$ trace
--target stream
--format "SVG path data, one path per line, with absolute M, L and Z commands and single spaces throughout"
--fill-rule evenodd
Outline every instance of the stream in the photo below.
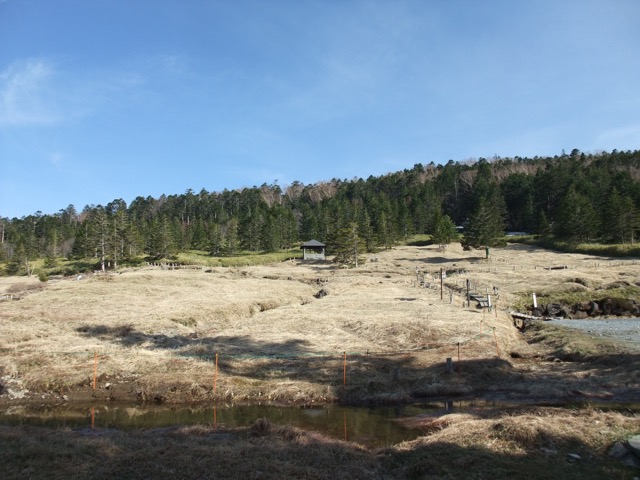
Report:
M 28 425 L 53 428 L 86 429 L 142 429 L 197 425 L 207 425 L 230 428 L 251 426 L 257 419 L 264 417 L 274 424 L 295 426 L 306 431 L 315 431 L 334 438 L 350 441 L 373 447 L 383 447 L 414 439 L 423 433 L 417 428 L 408 428 L 400 419 L 418 416 L 437 416 L 460 411 L 466 407 L 462 402 L 442 401 L 427 404 L 379 407 L 351 407 L 334 405 L 313 407 L 290 406 L 286 407 L 272 405 L 173 407 L 149 405 L 103 404 L 76 404 L 72 403 L 55 406 L 37 405 L 17 405 L 0 410 L 0 425 Z

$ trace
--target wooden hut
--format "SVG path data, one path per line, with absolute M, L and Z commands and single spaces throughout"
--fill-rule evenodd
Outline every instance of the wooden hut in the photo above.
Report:
M 322 243 L 316 240 L 312 240 L 302 244 L 301 248 L 303 251 L 303 260 L 325 260 L 325 244 Z

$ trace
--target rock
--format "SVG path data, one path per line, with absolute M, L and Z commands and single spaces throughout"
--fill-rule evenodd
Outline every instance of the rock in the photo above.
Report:
M 621 463 L 626 466 L 634 468 L 640 468 L 640 460 L 632 455 L 628 455 L 628 456 L 621 460 Z
M 629 451 L 621 442 L 617 442 L 617 443 L 613 445 L 608 454 L 611 457 L 617 459 L 621 459 L 628 455 Z
M 578 310 L 570 316 L 573 319 L 584 319 L 588 318 L 588 316 L 587 312 L 580 310 Z
M 568 454 L 567 455 L 567 460 L 570 462 L 577 462 L 582 460 L 581 456 L 578 454 L 574 453 L 570 453 Z
M 591 306 L 590 302 L 581 302 L 576 304 L 572 307 L 575 313 L 580 312 L 588 312 L 591 310 Z
M 628 443 L 629 447 L 633 453 L 640 457 L 640 435 L 635 435 L 637 436 L 631 437 L 628 441 Z
M 617 298 L 607 297 L 599 302 L 600 307 L 604 315 L 627 316 L 631 316 L 633 311 L 637 306 L 635 302 L 631 300 L 621 298 Z
M 551 303 L 553 304 L 548 304 L 545 309 L 546 313 L 547 316 L 554 317 L 558 317 L 562 311 L 563 309 L 562 305 L 557 303 Z
M 539 317 L 543 316 L 545 311 L 545 309 L 539 306 L 540 307 L 533 308 L 531 311 L 532 316 Z

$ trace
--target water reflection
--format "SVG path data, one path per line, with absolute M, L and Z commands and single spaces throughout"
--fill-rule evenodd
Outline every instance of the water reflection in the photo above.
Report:
M 401 406 L 366 408 L 362 407 L 327 406 L 315 407 L 285 407 L 268 405 L 200 407 L 172 407 L 137 405 L 87 405 L 67 404 L 55 407 L 13 406 L 0 412 L 0 424 L 11 425 L 27 424 L 55 428 L 95 428 L 136 429 L 191 425 L 210 425 L 216 428 L 250 426 L 256 419 L 264 417 L 275 424 L 292 425 L 305 430 L 314 431 L 337 438 L 372 446 L 387 446 L 415 438 L 421 433 L 418 429 L 405 427 L 398 419 L 419 415 L 437 415 L 457 410 L 452 402 L 446 401 L 422 406 Z

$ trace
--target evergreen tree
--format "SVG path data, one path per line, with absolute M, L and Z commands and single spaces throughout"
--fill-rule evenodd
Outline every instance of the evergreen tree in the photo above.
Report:
M 483 198 L 481 198 L 465 229 L 465 233 L 461 242 L 464 248 L 475 248 L 501 246 L 504 242 L 504 223 L 498 206 Z
M 505 226 L 504 217 L 505 207 L 503 197 L 492 176 L 490 166 L 486 163 L 481 162 L 475 182 L 474 199 L 474 207 L 465 228 L 465 232 L 461 243 L 464 248 L 476 248 L 485 247 L 488 255 L 488 248 L 504 244 L 504 230 Z
M 229 220 L 225 226 L 224 235 L 224 250 L 227 255 L 233 255 L 238 252 L 239 247 L 238 230 L 238 220 L 234 217 Z
M 627 195 L 620 195 L 617 188 L 614 187 L 609 195 L 604 209 L 603 210 L 605 214 L 602 222 L 605 240 L 612 242 L 623 243 L 634 243 L 635 237 L 635 233 L 640 226 L 640 215 L 634 204 L 633 199 Z
M 573 186 L 571 186 L 561 201 L 555 217 L 554 227 L 553 231 L 558 238 L 570 241 L 587 241 L 591 238 L 595 238 L 599 231 L 599 222 L 593 206 L 587 197 L 577 192 Z
M 357 267 L 365 262 L 363 255 L 366 251 L 366 247 L 365 243 L 358 233 L 358 226 L 357 222 L 351 222 L 344 227 L 339 229 L 334 241 L 333 248 L 334 256 L 334 261 L 341 264 Z
M 439 212 L 436 214 L 435 227 L 432 236 L 432 241 L 435 243 L 446 245 L 452 242 L 457 236 L 457 230 L 455 225 L 450 217 Z
M 551 226 L 545 213 L 543 209 L 540 209 L 538 215 L 535 226 L 534 232 L 539 235 L 543 236 L 547 236 L 551 234 Z
M 220 255 L 224 248 L 223 234 L 222 229 L 219 224 L 213 224 L 210 228 L 210 236 L 209 251 L 211 255 L 216 256 Z

